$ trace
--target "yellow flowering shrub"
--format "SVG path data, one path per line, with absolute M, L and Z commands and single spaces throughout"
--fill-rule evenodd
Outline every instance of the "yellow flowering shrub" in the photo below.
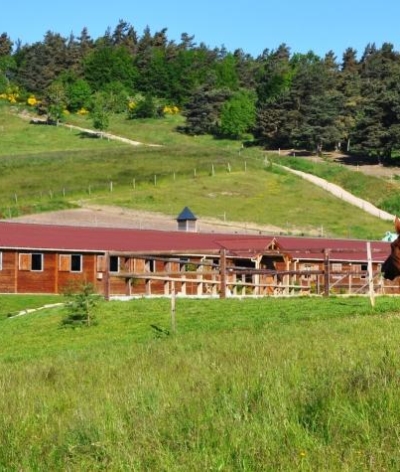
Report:
M 15 103 L 18 101 L 19 95 L 19 91 L 18 87 L 14 86 L 11 86 L 7 88 L 7 89 L 4 93 L 0 94 L 0 99 L 8 100 L 11 103 Z
M 178 107 L 174 105 L 175 106 L 166 105 L 163 109 L 163 113 L 166 115 L 173 115 L 178 114 L 180 110 L 179 109 Z
M 38 101 L 35 96 L 30 96 L 27 100 L 27 104 L 31 106 L 36 106 L 38 103 Z
M 79 109 L 76 113 L 79 115 L 83 116 L 89 114 L 89 111 L 83 107 Z

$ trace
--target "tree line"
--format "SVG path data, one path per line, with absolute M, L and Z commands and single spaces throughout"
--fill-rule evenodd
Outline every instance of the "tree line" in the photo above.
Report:
M 102 37 L 93 39 L 85 27 L 77 38 L 72 34 L 67 38 L 48 30 L 41 41 L 30 44 L 14 43 L 6 32 L 0 35 L 0 95 L 5 96 L 15 90 L 25 99 L 35 97 L 37 109 L 59 120 L 65 110 L 74 113 L 84 110 L 91 113 L 98 129 L 106 128 L 108 113 L 126 113 L 128 119 L 160 116 L 172 110 L 182 112 L 186 119 L 180 131 L 194 135 L 205 134 L 242 140 L 272 149 L 302 149 L 317 153 L 334 149 L 386 160 L 397 156 L 400 146 L 400 55 L 389 42 L 380 47 L 368 43 L 360 58 L 352 47 L 347 48 L 340 61 L 331 50 L 321 57 L 311 51 L 305 54 L 292 52 L 285 43 L 272 50 L 266 49 L 256 58 L 240 49 L 230 52 L 223 48 L 210 48 L 203 43 L 197 44 L 192 36 L 183 32 L 178 43 L 167 38 L 167 27 L 153 34 L 147 26 L 140 36 L 131 24 L 121 19 L 114 29 L 108 28 Z

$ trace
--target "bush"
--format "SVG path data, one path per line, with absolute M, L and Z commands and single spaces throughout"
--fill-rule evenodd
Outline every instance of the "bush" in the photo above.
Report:
M 63 326 L 90 326 L 97 323 L 93 310 L 100 298 L 96 293 L 92 284 L 85 283 L 79 286 L 73 285 L 69 286 L 65 292 L 65 295 L 70 301 L 66 304 L 67 314 L 65 318 L 63 318 L 62 323 Z
M 156 100 L 150 95 L 146 95 L 145 97 L 135 101 L 130 102 L 128 106 L 128 119 L 143 118 L 159 118 L 164 115 L 163 108 L 157 105 Z

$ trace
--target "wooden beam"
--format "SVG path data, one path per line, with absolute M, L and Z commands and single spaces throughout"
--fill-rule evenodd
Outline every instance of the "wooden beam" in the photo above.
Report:
M 368 240 L 367 245 L 367 258 L 368 276 L 369 294 L 371 305 L 373 308 L 375 305 L 375 296 L 374 289 L 373 274 L 372 261 L 371 248 L 371 244 Z
M 110 300 L 110 275 L 109 271 L 110 265 L 110 253 L 106 251 L 105 256 L 105 267 L 103 281 L 104 279 L 104 296 L 106 300 Z
M 18 293 L 18 286 L 19 260 L 19 255 L 17 251 L 15 251 L 14 254 L 14 293 Z
M 220 298 L 226 298 L 226 250 L 222 248 L 220 255 Z
M 330 271 L 329 250 L 325 250 L 324 253 L 324 295 L 325 297 L 329 297 L 330 285 L 329 287 L 330 281 Z
M 175 284 L 176 283 L 172 282 L 171 287 L 171 330 L 174 335 L 176 332 L 176 295 Z

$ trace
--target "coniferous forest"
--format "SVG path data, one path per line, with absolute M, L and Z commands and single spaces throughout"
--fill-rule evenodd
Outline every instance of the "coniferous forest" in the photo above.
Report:
M 127 119 L 161 117 L 166 113 L 182 113 L 186 120 L 180 131 L 191 135 L 210 134 L 216 137 L 236 139 L 274 149 L 300 149 L 318 153 L 335 149 L 385 161 L 398 157 L 400 148 L 400 55 L 389 42 L 379 47 L 369 43 L 362 52 L 348 47 L 340 59 L 330 50 L 322 58 L 311 51 L 306 54 L 296 53 L 283 43 L 276 49 L 267 49 L 256 58 L 242 50 L 228 51 L 223 48 L 209 48 L 203 43 L 197 44 L 193 36 L 183 32 L 179 42 L 168 40 L 167 27 L 154 33 L 147 27 L 140 35 L 129 22 L 120 20 L 114 29 L 108 28 L 100 38 L 92 38 L 87 28 L 83 28 L 79 36 L 63 37 L 56 32 L 47 31 L 41 42 L 23 44 L 10 38 L 6 32 L 0 35 L 0 97 L 7 100 L 28 103 L 53 120 L 62 119 L 64 112 L 91 114 L 96 129 L 106 129 L 108 113 L 124 113 Z

